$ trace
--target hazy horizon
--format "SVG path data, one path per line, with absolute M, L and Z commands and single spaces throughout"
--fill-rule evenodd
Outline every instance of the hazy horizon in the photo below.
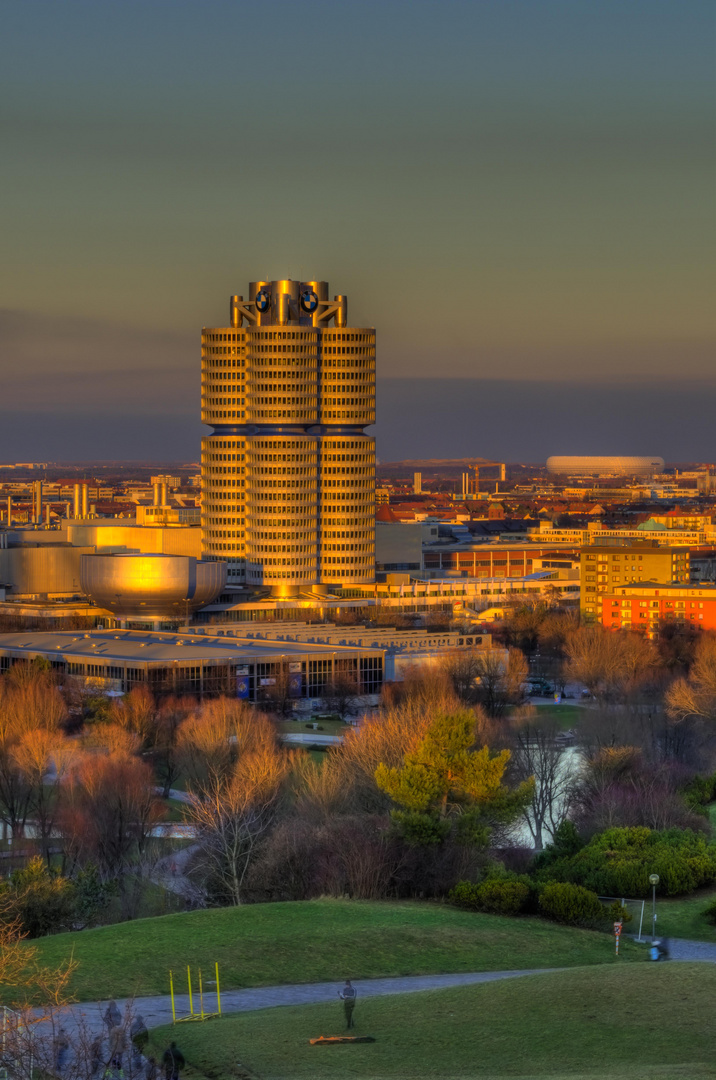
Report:
M 602 383 L 554 383 L 500 380 L 424 379 L 377 379 L 377 424 L 367 430 L 376 435 L 378 459 L 385 462 L 414 458 L 454 458 L 472 456 L 515 462 L 544 463 L 550 454 L 658 454 L 669 462 L 716 461 L 711 427 L 716 410 L 716 385 L 707 382 L 687 384 L 669 380 L 645 390 L 637 381 L 622 386 L 618 395 Z M 123 401 L 116 410 L 72 410 L 69 402 L 42 413 L 0 409 L 0 460 L 105 461 L 131 460 L 198 461 L 200 437 L 209 430 L 199 423 L 195 394 L 191 393 L 184 411 L 129 411 Z M 586 406 L 602 414 L 603 423 L 596 429 L 583 424 Z M 684 422 L 673 431 L 672 416 L 684 417 Z

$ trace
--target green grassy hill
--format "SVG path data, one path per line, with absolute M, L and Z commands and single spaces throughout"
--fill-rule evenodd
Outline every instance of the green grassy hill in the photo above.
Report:
M 42 962 L 58 964 L 72 952 L 79 963 L 72 990 L 80 1000 L 168 993 L 168 969 L 178 974 L 178 985 L 185 977 L 187 963 L 213 978 L 214 962 L 219 961 L 222 987 L 231 988 L 286 983 L 306 983 L 350 977 L 360 978 L 465 971 L 571 966 L 614 961 L 613 939 L 606 934 L 564 927 L 534 918 L 506 918 L 467 912 L 445 905 L 414 902 L 392 903 L 321 900 L 217 909 L 142 920 L 77 933 L 63 934 L 37 940 Z M 625 941 L 621 960 L 644 958 L 644 948 Z
M 666 937 L 677 937 L 716 942 L 716 926 L 705 918 L 703 912 L 716 898 L 716 889 L 708 888 L 686 896 L 671 899 L 661 898 L 657 901 L 657 926 L 659 935 Z M 645 923 L 648 932 L 652 906 L 647 902 L 645 914 Z
M 375 1036 L 375 1044 L 311 1047 L 309 1037 L 343 1033 L 340 1004 L 278 1008 L 226 1017 L 217 1022 L 160 1029 L 151 1035 L 158 1049 L 175 1037 L 187 1060 L 186 1080 L 228 1080 L 251 1077 L 267 1080 L 412 1080 L 539 1080 L 688 1080 L 715 1075 L 716 1038 L 712 1016 L 716 982 L 716 966 L 702 964 L 647 964 L 592 968 L 530 976 L 505 982 L 360 1000 L 355 1011 L 356 1033 Z

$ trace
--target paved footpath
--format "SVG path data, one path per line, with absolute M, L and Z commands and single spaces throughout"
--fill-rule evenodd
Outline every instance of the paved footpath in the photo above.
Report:
M 716 962 L 716 943 L 712 943 L 678 938 L 666 938 L 670 960 L 691 961 Z
M 221 995 L 222 1013 L 234 1013 L 283 1006 L 335 1002 L 343 981 L 250 988 L 223 991 Z M 359 998 L 405 993 L 456 986 L 477 984 L 556 971 L 561 969 L 527 969 L 511 971 L 494 971 L 386 978 L 354 981 Z M 127 1011 L 133 1016 L 142 1015 L 148 1029 L 170 1023 L 172 1019 L 170 996 L 165 995 L 118 1000 L 117 1004 L 124 1015 Z M 670 938 L 668 942 L 670 958 L 676 961 L 696 961 L 716 963 L 716 943 Z M 102 1028 L 101 1016 L 106 1007 L 106 1002 L 89 1002 L 73 1005 L 69 1010 L 75 1019 L 82 1017 L 89 1028 L 99 1032 Z M 175 995 L 177 1016 L 189 1015 L 189 995 Z M 205 1008 L 209 1013 L 215 1009 L 215 995 L 209 992 L 205 997 Z M 194 1010 L 199 1010 L 198 994 L 194 993 Z
M 345 985 L 341 982 L 289 985 L 222 991 L 221 996 L 222 1013 L 233 1013 L 281 1006 L 336 1002 L 338 991 Z M 370 997 L 473 984 L 545 973 L 560 969 L 529 969 L 512 971 L 497 971 L 387 978 L 354 981 L 360 999 Z M 132 1016 L 141 1015 L 148 1029 L 172 1022 L 171 1000 L 167 995 L 118 1000 L 117 1005 L 124 1015 L 128 1011 Z M 76 1020 L 83 1019 L 86 1026 L 94 1032 L 100 1032 L 102 1028 L 102 1014 L 106 1008 L 106 1002 L 79 1003 L 68 1008 L 68 1012 Z M 175 995 L 177 1015 L 189 1015 L 188 995 Z M 205 994 L 205 1011 L 215 1010 L 215 994 Z M 194 993 L 194 1010 L 199 1008 L 198 995 Z M 69 1028 L 72 1023 L 68 1016 L 65 1022 Z
M 338 992 L 344 985 L 341 981 L 251 988 L 225 991 L 221 994 L 222 1013 L 228 1014 L 284 1006 L 338 1002 Z M 506 971 L 497 971 L 354 980 L 359 1000 L 363 998 L 493 982 L 499 980 L 551 973 L 565 969 L 543 968 Z M 86 1002 L 75 1004 L 62 1011 L 62 1023 L 74 1045 L 87 1045 L 85 1039 L 105 1032 L 102 1017 L 108 1002 Z M 116 1001 L 128 1028 L 132 1019 L 141 1015 L 147 1028 L 152 1029 L 172 1022 L 171 997 L 164 995 Z M 673 960 L 716 962 L 716 944 L 682 939 L 669 939 L 670 956 Z M 189 995 L 176 995 L 175 1000 L 177 1015 L 189 1015 Z M 207 1013 L 215 1008 L 215 994 L 206 994 L 204 1003 Z M 193 1000 L 195 1010 L 199 1008 L 198 994 Z M 134 1076 L 132 1064 L 128 1062 L 130 1074 Z

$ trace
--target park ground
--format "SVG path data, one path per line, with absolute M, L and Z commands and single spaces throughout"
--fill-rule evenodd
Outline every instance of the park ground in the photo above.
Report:
M 72 952 L 78 964 L 71 991 L 81 1001 L 168 993 L 169 969 L 184 979 L 187 966 L 211 973 L 218 961 L 222 986 L 227 989 L 268 985 L 329 981 L 348 976 L 356 978 L 559 967 L 615 962 L 613 940 L 608 934 L 562 926 L 537 918 L 509 918 L 464 911 L 444 904 L 420 902 L 376 902 L 327 899 L 204 910 L 136 921 L 37 939 L 40 961 L 57 965 Z M 621 962 L 643 959 L 644 949 L 627 940 L 623 944 Z
M 538 719 L 543 722 L 548 721 L 553 722 L 564 730 L 569 730 L 578 726 L 580 722 L 588 714 L 584 705 L 575 705 L 564 703 L 560 704 L 535 704 Z
M 157 1049 L 176 1037 L 187 1060 L 186 1080 L 341 1080 L 345 1077 L 355 1080 L 528 1080 L 687 1080 L 716 1075 L 716 1038 L 713 1021 L 713 1002 L 716 991 L 716 965 L 671 963 L 600 966 L 526 976 L 502 982 L 360 1000 L 357 1005 L 355 1034 L 374 1036 L 374 1044 L 310 1046 L 311 1036 L 342 1034 L 343 1021 L 340 1004 L 287 1007 L 240 1014 L 205 1023 L 158 1029 L 151 1036 Z

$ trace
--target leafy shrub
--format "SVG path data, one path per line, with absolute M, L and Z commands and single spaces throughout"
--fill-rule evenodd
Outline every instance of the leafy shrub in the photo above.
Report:
M 716 899 L 714 899 L 702 910 L 702 914 L 709 923 L 716 924 Z
M 694 812 L 707 816 L 707 806 L 716 796 L 716 773 L 709 776 L 696 776 L 684 787 L 682 794 L 687 806 Z
M 26 866 L 13 872 L 0 888 L 2 916 L 5 921 L 20 920 L 23 932 L 31 938 L 94 925 L 116 891 L 115 885 L 102 882 L 95 867 L 90 866 L 80 871 L 73 880 L 50 870 L 40 855 L 30 859 Z
M 480 884 L 462 880 L 450 891 L 448 899 L 461 906 L 477 908 L 478 904 L 478 893 Z
M 522 881 L 493 879 L 482 883 L 479 888 L 478 898 L 481 911 L 503 915 L 515 915 L 524 910 L 528 903 L 530 896 L 530 887 Z
M 553 882 L 543 888 L 539 897 L 539 907 L 547 917 L 565 924 L 581 926 L 595 926 L 604 922 L 607 914 L 596 893 L 581 886 L 563 882 Z
M 73 916 L 73 929 L 82 929 L 96 925 L 100 920 L 112 898 L 117 895 L 118 890 L 116 882 L 106 882 L 102 880 L 97 869 L 92 863 L 80 870 L 72 880 L 74 909 Z
M 546 867 L 563 858 L 567 858 L 577 853 L 585 844 L 573 822 L 565 819 L 555 831 L 552 843 L 546 846 L 543 851 L 537 854 L 533 862 L 533 869 L 537 870 Z
M 625 924 L 631 922 L 633 917 L 627 907 L 623 906 L 619 900 L 615 900 L 606 910 L 607 919 L 613 923 L 620 921 Z
M 19 917 L 24 932 L 32 938 L 69 929 L 72 925 L 75 908 L 75 891 L 71 880 L 49 872 L 43 859 L 38 856 L 31 859 L 25 867 L 12 873 L 8 882 L 3 885 L 2 896 L 4 903 L 4 917 L 9 920 Z
M 477 884 L 466 881 L 459 882 L 450 892 L 449 898 L 457 904 L 483 912 L 501 915 L 516 915 L 525 910 L 529 903 L 531 891 L 529 882 L 523 878 L 507 876 L 503 877 L 493 877 Z
M 705 837 L 690 830 L 672 829 L 660 832 L 641 827 L 608 829 L 596 835 L 575 854 L 559 857 L 545 864 L 535 866 L 537 881 L 563 881 L 581 885 L 601 895 L 638 898 L 650 895 L 649 876 L 655 872 L 660 879 L 657 890 L 661 895 L 673 896 L 692 892 L 696 889 L 716 882 L 716 845 L 707 841 Z

